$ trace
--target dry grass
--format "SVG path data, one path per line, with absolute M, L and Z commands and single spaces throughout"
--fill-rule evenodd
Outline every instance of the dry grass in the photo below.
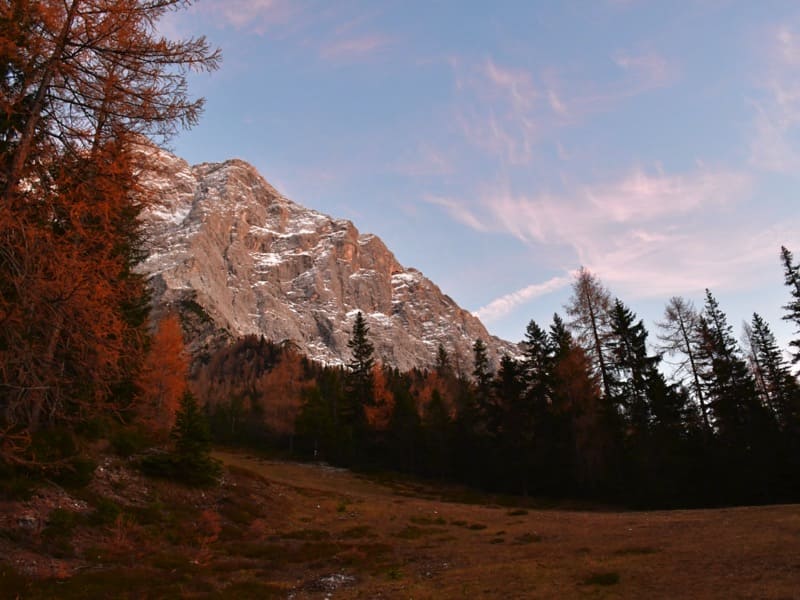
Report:
M 496 504 L 494 498 L 470 495 L 467 503 L 447 501 L 454 496 L 419 484 L 420 496 L 415 496 L 413 484 L 380 483 L 345 471 L 314 466 L 265 461 L 240 455 L 220 454 L 224 462 L 253 470 L 274 483 L 303 490 L 293 508 L 292 520 L 301 528 L 329 531 L 332 540 L 345 539 L 356 527 L 370 532 L 370 541 L 386 545 L 386 568 L 357 564 L 345 569 L 356 581 L 336 591 L 335 598 L 586 598 L 796 598 L 800 592 L 800 507 L 794 505 L 703 510 L 628 512 L 523 508 Z M 294 598 L 319 598 L 317 593 L 299 588 Z M 320 493 L 313 502 L 301 501 L 312 489 Z M 347 501 L 347 513 L 336 512 L 341 501 Z
M 126 528 L 116 532 L 116 520 L 66 522 L 60 540 L 75 546 L 71 576 L 44 580 L 26 576 L 0 558 L 0 597 L 47 598 L 123 597 L 150 598 L 431 598 L 794 598 L 800 589 L 800 509 L 796 506 L 749 507 L 718 510 L 627 512 L 530 508 L 532 503 L 516 506 L 474 492 L 415 483 L 369 479 L 342 470 L 309 465 L 267 461 L 243 454 L 217 453 L 230 468 L 223 487 L 201 493 L 154 482 L 145 506 L 120 509 Z M 81 537 L 97 545 L 83 549 L 75 545 Z M 42 548 L 53 543 L 44 536 Z

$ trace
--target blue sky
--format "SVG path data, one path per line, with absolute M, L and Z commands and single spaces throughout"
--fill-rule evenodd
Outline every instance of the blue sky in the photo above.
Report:
M 413 0 L 203 0 L 189 10 L 170 15 L 162 27 L 169 36 L 205 35 L 224 52 L 220 71 L 191 77 L 192 92 L 208 99 L 202 123 L 172 140 L 172 150 L 192 163 L 240 157 L 254 165 L 280 191 L 297 202 L 339 218 L 350 218 L 362 232 L 378 233 L 403 264 L 420 269 L 465 308 L 477 313 L 492 333 L 518 342 L 530 318 L 546 325 L 570 295 L 571 271 L 585 265 L 647 322 L 653 336 L 667 298 L 680 294 L 701 307 L 704 287 L 711 288 L 736 329 L 757 310 L 786 342 L 791 333 L 779 319 L 789 294 L 783 283 L 778 251 L 783 243 L 800 256 L 800 5 L 796 1 L 646 0 L 525 1 Z

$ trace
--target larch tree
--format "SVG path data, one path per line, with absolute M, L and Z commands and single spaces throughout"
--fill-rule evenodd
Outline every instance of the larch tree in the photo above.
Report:
M 610 334 L 610 313 L 612 301 L 610 292 L 595 275 L 582 266 L 573 283 L 571 296 L 565 308 L 568 316 L 572 318 L 569 324 L 576 336 L 577 340 L 588 356 L 601 383 L 604 394 L 608 399 L 612 396 L 613 376 L 606 354 L 606 343 Z
M 0 90 L 0 343 L 0 456 L 21 463 L 27 434 L 51 423 L 80 421 L 100 411 L 118 409 L 114 398 L 134 377 L 142 356 L 146 299 L 143 283 L 131 270 L 141 255 L 137 216 L 147 199 L 137 181 L 143 167 L 142 136 L 168 136 L 181 126 L 195 123 L 203 102 L 189 97 L 186 82 L 187 71 L 216 68 L 220 56 L 201 38 L 173 42 L 158 34 L 157 23 L 167 12 L 191 5 L 185 0 L 12 0 L 0 4 Z
M 694 401 L 699 406 L 706 434 L 712 430 L 708 406 L 701 380 L 703 369 L 703 358 L 697 349 L 702 345 L 699 338 L 700 330 L 700 316 L 690 301 L 674 296 L 666 304 L 663 320 L 657 323 L 660 332 L 657 336 L 660 342 L 658 350 L 676 358 L 676 362 L 668 363 L 674 368 L 673 376 L 692 392 Z
M 138 379 L 141 397 L 137 408 L 143 419 L 153 430 L 167 432 L 172 429 L 181 399 L 186 389 L 188 370 L 188 363 L 179 318 L 174 314 L 170 314 L 161 320 L 153 336 Z

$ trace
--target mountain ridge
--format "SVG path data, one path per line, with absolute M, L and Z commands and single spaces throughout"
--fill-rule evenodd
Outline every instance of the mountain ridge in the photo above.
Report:
M 145 150 L 148 167 L 142 174 L 142 184 L 153 199 L 141 216 L 148 241 L 147 256 L 138 269 L 149 278 L 155 319 L 168 310 L 180 310 L 189 333 L 188 347 L 195 356 L 208 352 L 229 340 L 253 334 L 278 342 L 289 340 L 312 359 L 331 364 L 345 364 L 349 359 L 348 340 L 357 311 L 365 314 L 378 360 L 402 370 L 433 365 L 440 344 L 446 349 L 456 367 L 467 373 L 472 369 L 472 343 L 480 337 L 487 344 L 491 361 L 497 363 L 503 353 L 517 353 L 516 346 L 489 334 L 478 318 L 462 308 L 416 268 L 405 268 L 377 235 L 360 232 L 350 220 L 335 218 L 302 206 L 280 194 L 251 164 L 237 158 L 194 166 L 162 149 Z

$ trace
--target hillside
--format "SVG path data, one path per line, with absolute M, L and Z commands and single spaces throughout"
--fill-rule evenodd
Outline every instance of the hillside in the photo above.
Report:
M 5 512 L 0 543 L 0 595 L 11 598 L 159 598 L 168 597 L 207 598 L 580 598 L 584 597 L 633 598 L 792 598 L 800 584 L 800 522 L 796 506 L 747 507 L 715 510 L 623 512 L 572 507 L 550 507 L 517 498 L 512 501 L 455 488 L 393 478 L 371 479 L 321 465 L 268 461 L 241 454 L 219 453 L 228 466 L 222 486 L 201 492 L 136 476 L 117 462 L 107 463 L 87 490 L 70 493 L 54 490 Z M 39 524 L 32 507 L 59 508 Z

